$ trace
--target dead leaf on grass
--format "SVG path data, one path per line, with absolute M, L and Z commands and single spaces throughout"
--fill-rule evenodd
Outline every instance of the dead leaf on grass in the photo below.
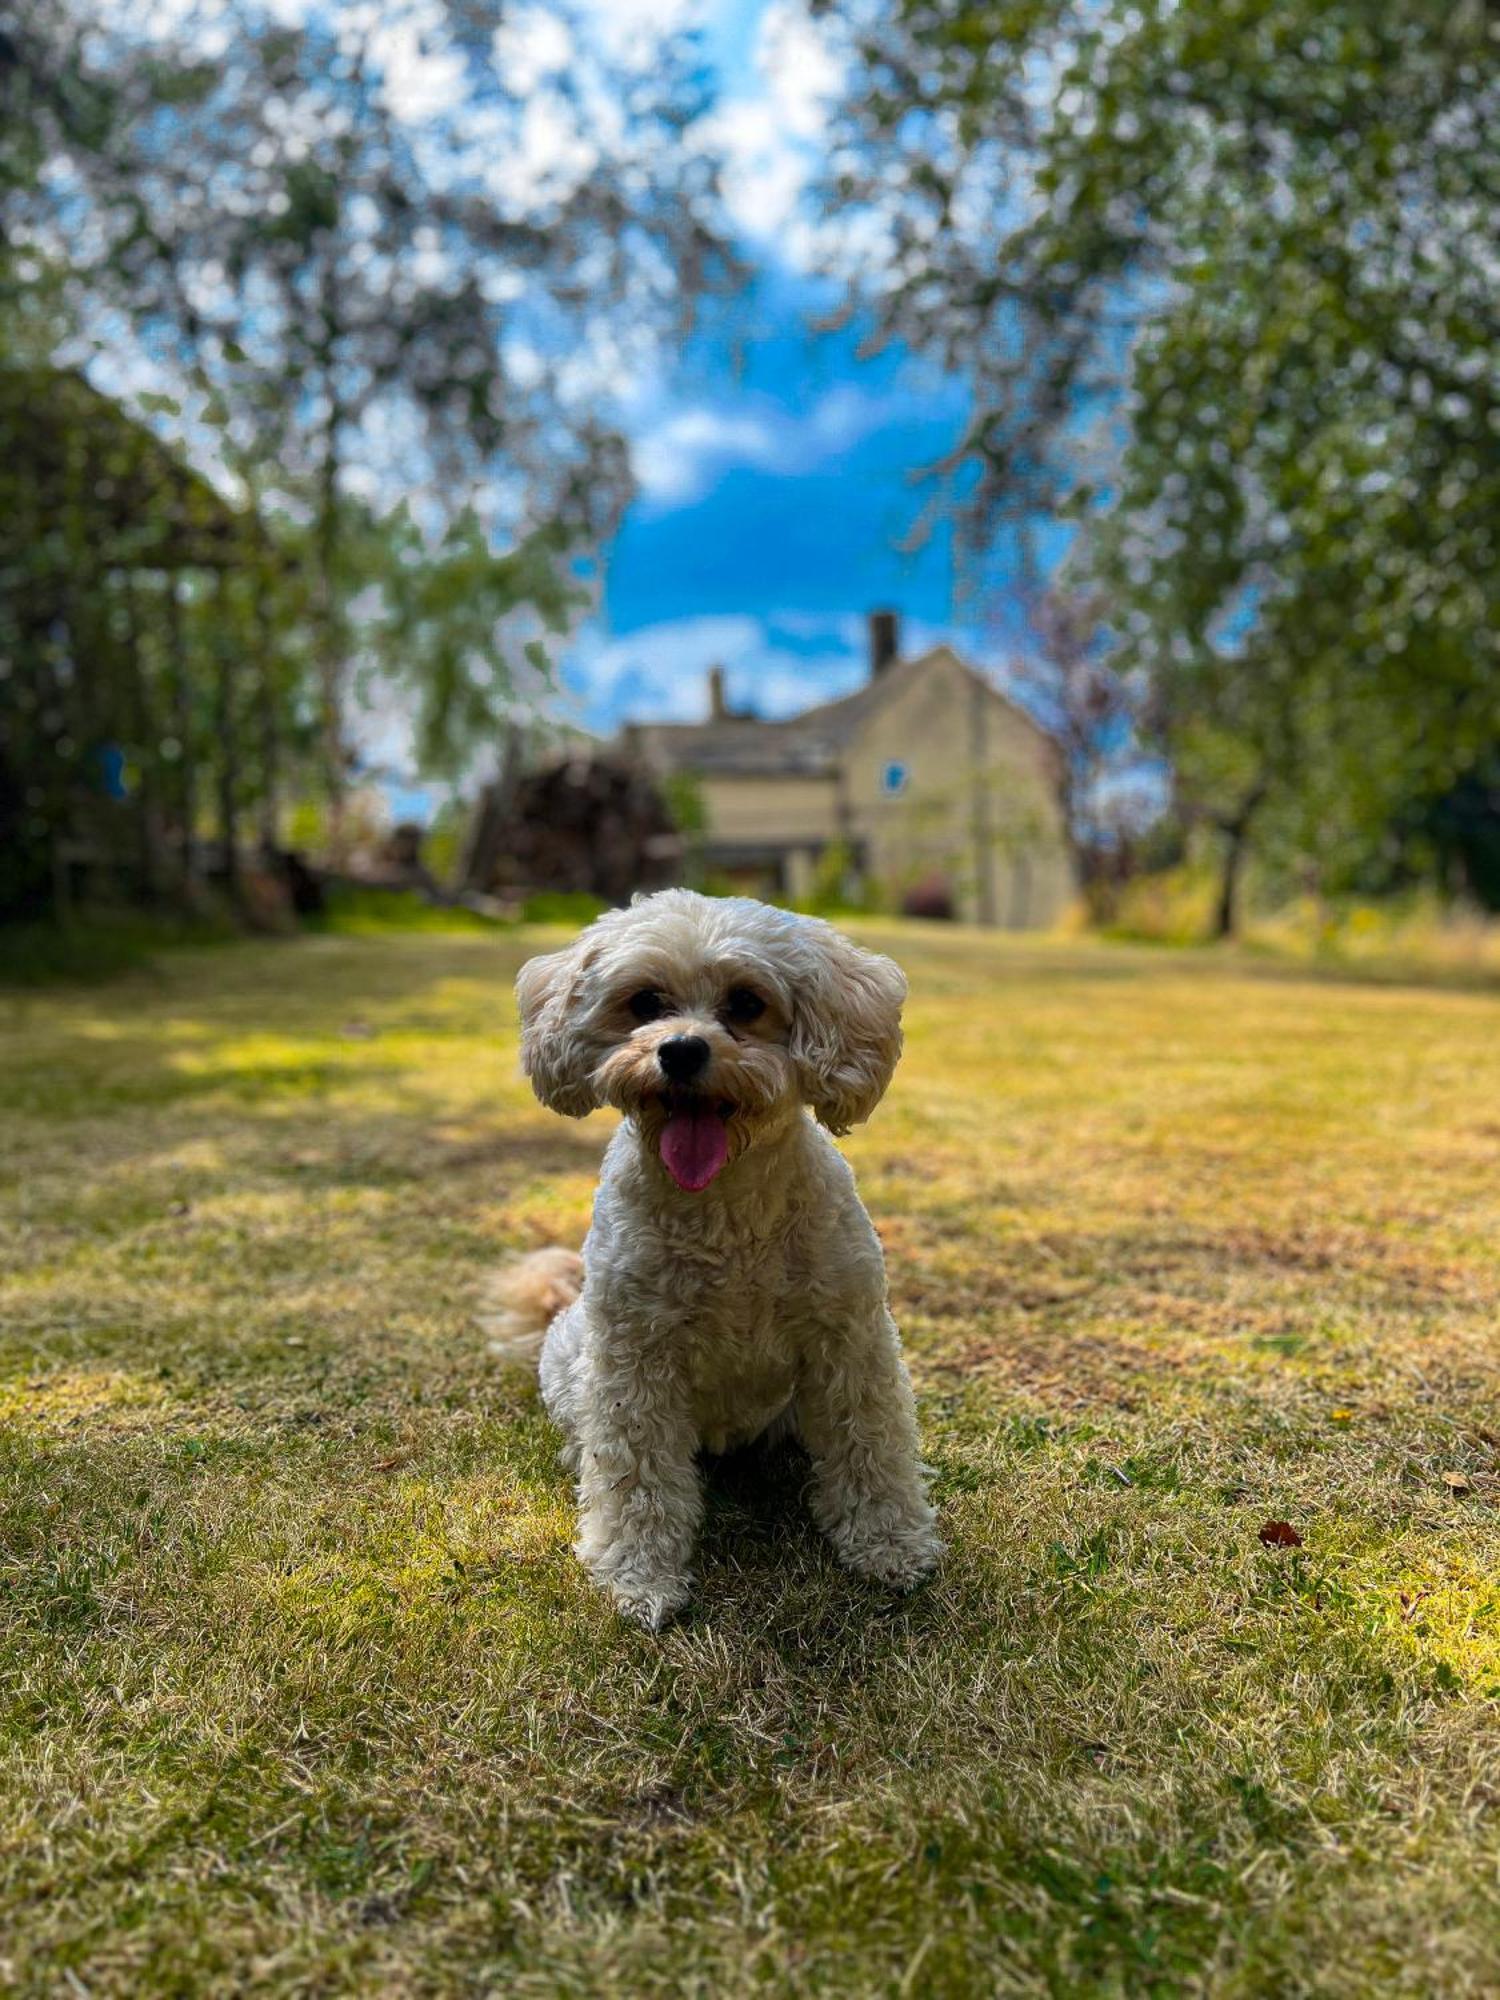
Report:
M 1267 1547 L 1303 1547 L 1303 1538 L 1291 1524 L 1285 1521 L 1271 1520 L 1264 1523 L 1258 1531 L 1258 1539 Z

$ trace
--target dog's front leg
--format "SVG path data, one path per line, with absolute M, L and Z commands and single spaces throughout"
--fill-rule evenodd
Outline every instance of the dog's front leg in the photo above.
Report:
M 883 1303 L 848 1322 L 821 1330 L 812 1339 L 796 1399 L 799 1427 L 814 1461 L 812 1513 L 847 1567 L 865 1576 L 900 1589 L 912 1588 L 932 1571 L 943 1552 L 920 1458 L 914 1402 L 894 1323 Z
M 610 1592 L 621 1611 L 655 1631 L 665 1624 L 690 1596 L 692 1558 L 703 1509 L 701 1484 L 695 1461 L 697 1438 L 686 1394 L 666 1356 L 634 1348 L 610 1360 L 595 1375 L 579 1427 L 579 1498 L 581 1517 L 575 1551 L 593 1578 Z

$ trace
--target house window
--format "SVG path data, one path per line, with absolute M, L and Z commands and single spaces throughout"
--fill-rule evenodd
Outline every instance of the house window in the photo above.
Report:
M 882 794 L 888 797 L 897 797 L 905 791 L 909 781 L 909 767 L 904 761 L 894 760 L 884 764 L 881 769 L 880 779 Z

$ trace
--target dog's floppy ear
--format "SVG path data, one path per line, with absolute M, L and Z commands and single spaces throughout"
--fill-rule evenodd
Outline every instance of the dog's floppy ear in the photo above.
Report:
M 519 971 L 515 984 L 521 1022 L 521 1064 L 542 1104 L 563 1115 L 582 1118 L 598 1106 L 592 1079 L 595 1051 L 574 1020 L 573 1007 L 587 964 L 587 946 L 582 939 L 564 950 L 529 960 Z
M 820 920 L 809 920 L 815 928 L 814 974 L 795 998 L 790 1051 L 798 1072 L 803 1100 L 828 1129 L 841 1134 L 870 1116 L 889 1084 L 902 1049 L 900 1014 L 907 990 L 906 977 L 892 959 L 858 947 Z

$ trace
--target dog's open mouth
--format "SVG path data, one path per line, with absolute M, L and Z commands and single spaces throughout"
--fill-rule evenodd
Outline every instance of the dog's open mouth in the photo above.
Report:
M 735 1107 L 726 1100 L 689 1093 L 675 1093 L 664 1100 L 667 1115 L 659 1140 L 660 1158 L 677 1185 L 685 1191 L 696 1192 L 706 1188 L 726 1164 L 729 1146 L 727 1126 Z

